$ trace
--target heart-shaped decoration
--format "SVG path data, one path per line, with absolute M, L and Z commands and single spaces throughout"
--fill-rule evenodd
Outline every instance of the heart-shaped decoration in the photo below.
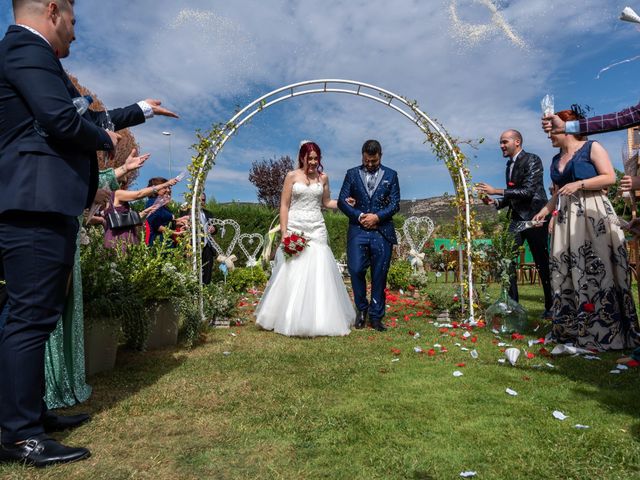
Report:
M 224 257 L 230 257 L 238 241 L 240 234 L 240 226 L 234 219 L 227 219 L 223 220 L 215 218 L 212 218 L 207 221 L 205 231 L 209 241 L 218 255 L 224 255 Z M 224 238 L 227 233 L 227 227 L 233 227 L 234 231 L 232 240 L 228 245 L 225 252 L 217 242 L 212 235 L 208 234 L 210 226 L 215 226 L 217 230 L 220 234 L 220 238 Z
M 403 226 L 404 237 L 404 241 L 409 245 L 411 249 L 418 253 L 422 251 L 427 242 L 434 230 L 435 226 L 432 220 L 428 216 L 417 217 L 413 216 L 406 219 Z
M 395 232 L 397 240 L 397 245 L 399 245 L 402 243 L 403 239 L 401 232 L 397 229 L 395 229 Z
M 246 233 L 239 236 L 238 244 L 240 249 L 247 258 L 246 267 L 252 267 L 257 265 L 257 257 L 264 244 L 264 237 L 258 233 L 252 233 L 250 234 Z M 249 252 L 253 249 L 252 253 Z

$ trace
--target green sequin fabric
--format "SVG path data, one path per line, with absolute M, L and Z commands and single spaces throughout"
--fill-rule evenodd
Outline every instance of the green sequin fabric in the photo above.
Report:
M 49 409 L 69 407 L 87 400 L 91 394 L 91 388 L 86 382 L 84 348 L 84 322 L 82 298 L 82 286 L 80 256 L 80 230 L 76 242 L 76 248 L 71 285 L 64 311 L 54 331 L 47 342 L 45 350 L 45 369 L 46 387 L 45 402 Z M 113 190 L 119 188 L 114 169 L 108 169 L 100 172 L 99 179 L 99 188 L 109 188 Z M 82 226 L 82 217 L 79 222 Z

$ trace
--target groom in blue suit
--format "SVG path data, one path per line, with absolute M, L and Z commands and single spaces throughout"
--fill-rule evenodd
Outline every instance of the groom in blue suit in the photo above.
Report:
M 347 171 L 338 200 L 338 206 L 349 218 L 347 249 L 347 260 L 357 312 L 355 328 L 360 329 L 364 327 L 368 316 L 372 328 L 378 331 L 386 331 L 383 321 L 385 313 L 385 289 L 393 245 L 397 243 L 392 217 L 399 209 L 400 191 L 397 173 L 390 168 L 381 166 L 382 150 L 380 143 L 376 140 L 367 140 L 362 147 L 362 165 Z M 371 302 L 366 297 L 366 271 L 371 266 Z M 352 208 L 346 201 L 350 197 L 354 198 L 356 203 Z

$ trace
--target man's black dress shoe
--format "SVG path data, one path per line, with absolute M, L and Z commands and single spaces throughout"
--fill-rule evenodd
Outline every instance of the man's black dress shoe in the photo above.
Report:
M 91 417 L 87 414 L 82 414 L 67 416 L 59 416 L 49 412 L 46 412 L 42 420 L 45 432 L 49 433 L 62 431 L 75 428 L 89 421 Z
M 64 463 L 69 463 L 90 457 L 90 450 L 81 447 L 75 448 L 65 446 L 43 434 L 28 439 L 18 444 L 0 444 L 0 462 L 18 462 L 37 467 L 44 467 L 55 464 Z
M 366 310 L 364 311 L 357 311 L 356 316 L 355 325 L 354 325 L 356 329 L 361 329 L 365 327 L 367 319 L 367 312 Z
M 377 331 L 378 331 L 382 332 L 387 331 L 387 327 L 380 321 L 372 321 L 371 323 L 371 327 Z

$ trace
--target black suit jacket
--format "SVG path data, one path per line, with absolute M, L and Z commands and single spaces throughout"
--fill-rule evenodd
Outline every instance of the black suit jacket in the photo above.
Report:
M 78 115 L 71 101 L 80 94 L 65 73 L 60 62 L 46 41 L 22 27 L 14 25 L 9 27 L 0 45 L 0 213 L 13 210 L 58 213 L 71 216 L 78 216 L 93 199 L 97 186 L 97 150 L 112 150 L 113 146 L 106 132 L 99 126 L 105 116 L 104 112 L 87 112 L 82 116 Z M 116 130 L 144 122 L 144 115 L 139 106 L 135 104 L 125 108 L 109 111 Z M 47 138 L 40 136 L 34 129 L 35 119 L 48 134 Z
M 510 181 L 504 192 L 504 196 L 498 199 L 497 209 L 508 207 L 511 213 L 512 220 L 530 220 L 534 215 L 538 213 L 547 202 L 547 197 L 544 185 L 543 176 L 543 168 L 542 161 L 537 155 L 523 151 L 521 151 L 517 157 L 512 169 Z

